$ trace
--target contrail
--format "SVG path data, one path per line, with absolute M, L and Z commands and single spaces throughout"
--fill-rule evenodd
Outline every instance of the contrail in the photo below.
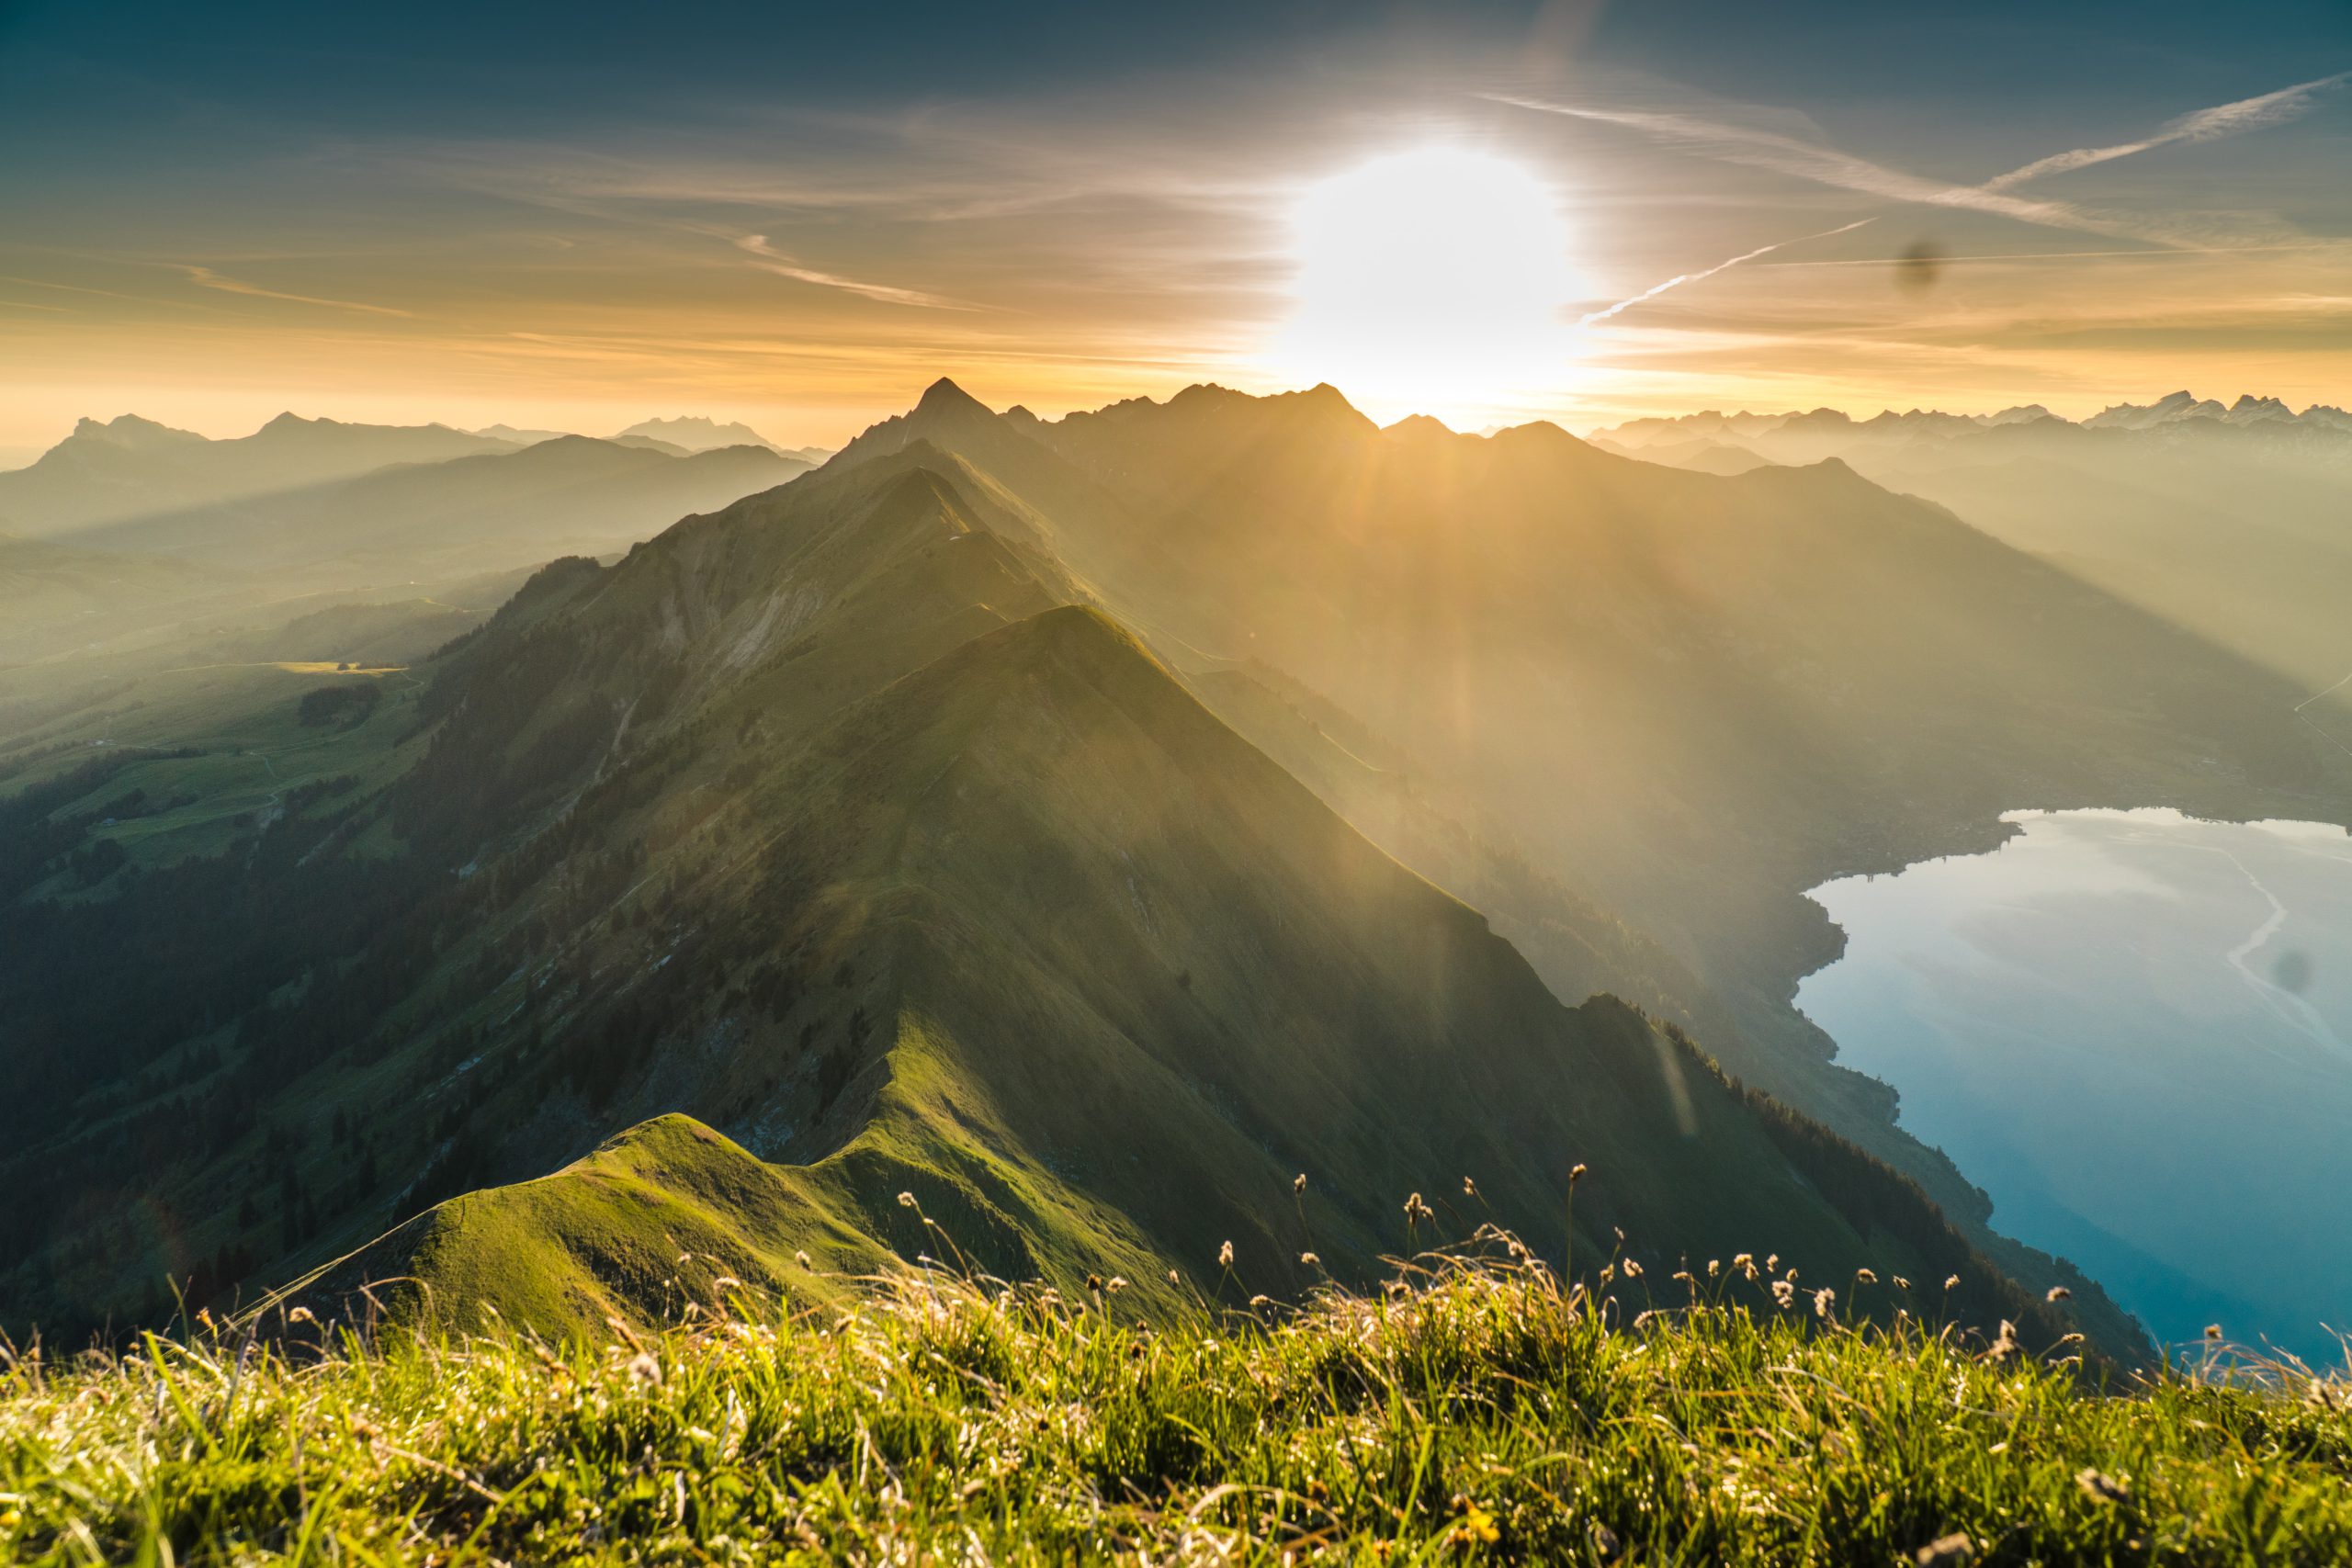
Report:
M 1677 276 L 1632 297 L 1580 318 L 1577 324 L 1580 329 L 1611 318 L 1631 307 L 1648 300 L 1683 285 L 1706 279 L 1732 267 L 1792 245 L 1844 233 L 1865 225 L 1874 220 L 1865 219 L 1827 231 L 1765 245 L 1701 271 Z
M 2015 187 L 2045 175 L 2105 162 L 2167 145 L 2211 141 L 2283 122 L 2303 112 L 2312 96 L 2352 79 L 2350 71 L 2177 117 L 2140 141 L 2099 148 L 2075 149 L 2030 163 L 1978 185 L 1953 185 L 1881 165 L 1826 145 L 1749 126 L 1728 124 L 1678 113 L 1599 107 L 1499 93 L 1480 94 L 1483 98 L 1528 109 L 1630 128 L 1692 152 L 1894 201 L 1984 212 L 2038 225 L 2192 250 L 2207 250 L 2290 234 L 2277 224 L 2215 230 L 2216 221 L 2185 214 L 2140 215 L 2098 209 L 2065 200 L 2025 195 Z
M 2352 78 L 2350 71 L 2285 87 L 2277 91 L 2181 115 L 2142 140 L 2103 147 L 2076 149 L 2040 159 L 1985 182 L 1981 189 L 1996 192 L 2046 175 L 2067 172 L 2179 142 L 2208 141 L 2287 121 L 2305 111 L 2312 96 Z

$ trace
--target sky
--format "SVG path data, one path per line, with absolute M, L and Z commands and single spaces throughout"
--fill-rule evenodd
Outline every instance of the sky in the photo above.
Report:
M 0 461 L 60 440 L 78 417 L 135 412 L 214 435 L 243 434 L 282 410 L 342 419 L 611 431 L 652 414 L 741 418 L 785 444 L 838 444 L 944 373 L 987 401 L 1049 414 L 1208 380 L 1261 391 L 1330 379 L 1380 419 L 1429 411 L 1464 429 L 1544 416 L 1574 428 L 1706 408 L 2047 406 L 2071 415 L 2176 390 L 2352 404 L 2352 26 L 2346 0 L 2245 5 L 1991 0 L 1939 6 L 1718 0 L 934 6 L 362 4 L 0 3 Z

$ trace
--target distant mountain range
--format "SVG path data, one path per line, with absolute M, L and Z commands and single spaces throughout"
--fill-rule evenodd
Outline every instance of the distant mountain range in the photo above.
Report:
M 2039 404 L 2015 406 L 1991 414 L 1957 414 L 1915 409 L 1905 413 L 1889 410 L 1863 420 L 1832 408 L 1775 413 L 1706 412 L 1685 416 L 1639 419 L 1592 433 L 1595 442 L 1639 448 L 1671 440 L 1723 434 L 1747 439 L 1773 434 L 1820 433 L 1850 430 L 1879 435 L 1940 434 L 2048 423 L 2095 430 L 2151 430 L 2173 425 L 2293 426 L 2352 435 L 2352 412 L 2315 403 L 2298 413 L 2276 398 L 2242 395 L 2233 405 L 2199 398 L 2182 389 L 2146 405 L 2117 404 L 2079 422 L 2067 421 Z
M 145 641 L 325 592 L 440 581 L 537 564 L 560 554 L 600 554 L 636 544 L 686 512 L 709 510 L 808 470 L 812 461 L 754 443 L 693 451 L 641 434 L 620 442 L 512 431 L 513 440 L 447 428 L 346 425 L 285 415 L 248 437 L 219 442 L 128 415 L 104 424 L 89 420 L 29 468 L 0 475 L 0 490 L 20 536 L 0 548 L 0 664 Z

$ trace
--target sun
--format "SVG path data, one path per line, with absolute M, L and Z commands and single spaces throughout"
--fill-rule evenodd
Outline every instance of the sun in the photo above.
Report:
M 1292 212 L 1295 269 L 1294 310 L 1274 341 L 1271 367 L 1284 378 L 1329 381 L 1373 412 L 1462 414 L 1502 407 L 1566 379 L 1573 344 L 1562 309 L 1575 296 L 1568 230 L 1555 189 L 1527 168 L 1509 159 L 1466 148 L 1433 146 L 1380 156 L 1308 186 Z

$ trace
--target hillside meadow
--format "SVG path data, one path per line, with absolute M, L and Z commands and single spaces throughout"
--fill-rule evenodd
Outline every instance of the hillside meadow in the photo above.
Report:
M 1126 1281 L 1092 1279 L 1078 1292 L 1013 1286 L 943 1265 L 853 1283 L 844 1303 L 783 1312 L 685 1254 L 668 1326 L 551 1344 L 487 1319 L 474 1336 L 362 1335 L 288 1308 L 77 1359 L 19 1346 L 0 1372 L 0 1557 L 22 1563 L 1033 1562 L 1762 1563 L 2326 1563 L 2352 1557 L 2352 1393 L 2343 1380 L 2219 1347 L 2198 1366 L 2127 1380 L 2060 1349 L 2043 1359 L 1937 1325 L 1931 1281 L 1797 1280 L 1742 1254 L 1660 1278 L 1614 1264 L 1564 1295 L 1547 1268 L 1494 1232 L 1467 1247 L 1421 1257 L 1376 1292 L 1321 1292 L 1295 1309 L 1241 1298 L 1218 1258 L 1178 1280 L 1189 1305 L 1154 1324 L 1122 1309 Z

